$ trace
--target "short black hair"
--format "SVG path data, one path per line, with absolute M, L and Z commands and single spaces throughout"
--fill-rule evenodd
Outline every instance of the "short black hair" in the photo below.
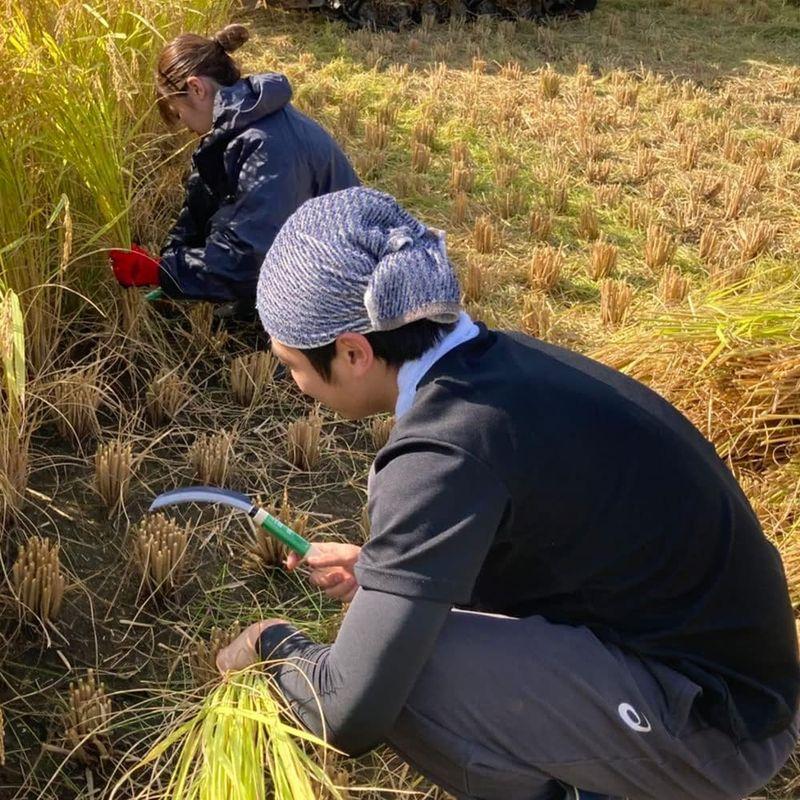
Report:
M 413 361 L 435 345 L 448 333 L 454 329 L 456 323 L 438 323 L 428 319 L 420 319 L 393 330 L 367 333 L 365 337 L 369 342 L 376 357 L 386 362 L 389 366 L 398 367 L 408 361 Z M 336 350 L 336 341 L 320 347 L 301 350 L 317 372 L 325 381 L 329 381 L 331 376 L 331 366 Z

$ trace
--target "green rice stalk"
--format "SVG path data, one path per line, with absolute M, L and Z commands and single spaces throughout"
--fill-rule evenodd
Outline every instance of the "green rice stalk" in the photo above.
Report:
M 315 756 L 334 751 L 320 739 L 293 722 L 287 709 L 260 668 L 233 675 L 205 697 L 200 706 L 190 710 L 191 717 L 166 734 L 129 773 L 118 782 L 110 796 L 114 800 L 123 783 L 135 772 L 150 766 L 155 767 L 150 783 L 134 796 L 143 800 L 261 800 L 315 800 L 323 794 L 335 800 L 341 800 L 342 795 Z M 165 788 L 157 785 L 159 776 L 169 773 Z

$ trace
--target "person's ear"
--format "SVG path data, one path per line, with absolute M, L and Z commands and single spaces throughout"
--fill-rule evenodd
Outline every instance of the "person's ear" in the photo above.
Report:
M 203 100 L 208 92 L 208 88 L 205 82 L 202 78 L 195 76 L 190 76 L 186 81 L 186 90 L 189 97 L 196 100 Z
M 340 359 L 341 365 L 345 368 L 355 377 L 361 377 L 367 373 L 375 361 L 374 353 L 368 340 L 364 335 L 356 333 L 345 333 L 336 338 L 336 357 Z

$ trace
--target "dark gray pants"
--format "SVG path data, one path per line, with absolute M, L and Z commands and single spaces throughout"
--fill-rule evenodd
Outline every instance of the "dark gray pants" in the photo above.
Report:
M 554 625 L 541 618 L 513 619 L 453 610 L 433 653 L 389 737 L 389 745 L 426 777 L 462 800 L 549 800 L 563 796 L 558 782 L 586 790 L 638 800 L 738 800 L 759 788 L 777 772 L 790 755 L 796 739 L 796 727 L 770 739 L 737 745 L 720 731 L 707 727 L 690 710 L 700 688 L 687 678 L 659 664 L 642 661 L 600 641 L 588 629 Z

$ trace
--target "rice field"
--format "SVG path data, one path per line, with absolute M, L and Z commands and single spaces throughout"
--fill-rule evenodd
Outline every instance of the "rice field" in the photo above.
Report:
M 347 423 L 307 402 L 277 370 L 255 328 L 218 329 L 204 303 L 159 315 L 137 290 L 117 289 L 106 264 L 108 248 L 137 242 L 156 251 L 179 207 L 192 139 L 163 130 L 154 107 L 152 65 L 160 45 L 181 30 L 212 32 L 232 18 L 249 26 L 253 37 L 238 55 L 246 72 L 281 70 L 293 81 L 295 103 L 335 133 L 366 183 L 392 193 L 432 226 L 446 229 L 469 312 L 493 326 L 519 329 L 599 358 L 648 383 L 669 398 L 706 434 L 739 478 L 786 565 L 793 601 L 800 604 L 800 137 L 800 13 L 791 0 L 602 0 L 591 18 L 542 25 L 484 18 L 393 32 L 352 31 L 321 17 L 206 0 L 105 0 L 91 5 L 69 0 L 2 0 L 0 31 L 0 271 L 3 416 L 0 425 L 0 520 L 3 578 L 0 588 L 0 707 L 4 729 L 0 798 L 152 798 L 169 789 L 169 771 L 139 769 L 159 737 L 207 700 L 216 651 L 251 620 L 283 616 L 324 641 L 334 637 L 342 609 L 277 566 L 283 554 L 243 517 L 211 509 L 144 515 L 154 494 L 201 479 L 252 494 L 304 536 L 362 542 L 369 529 L 363 513 L 369 464 L 388 433 L 391 419 Z M 327 773 L 343 797 L 445 797 L 386 751 L 354 761 L 326 760 Z M 787 800 L 800 791 L 799 758 L 761 796 Z

